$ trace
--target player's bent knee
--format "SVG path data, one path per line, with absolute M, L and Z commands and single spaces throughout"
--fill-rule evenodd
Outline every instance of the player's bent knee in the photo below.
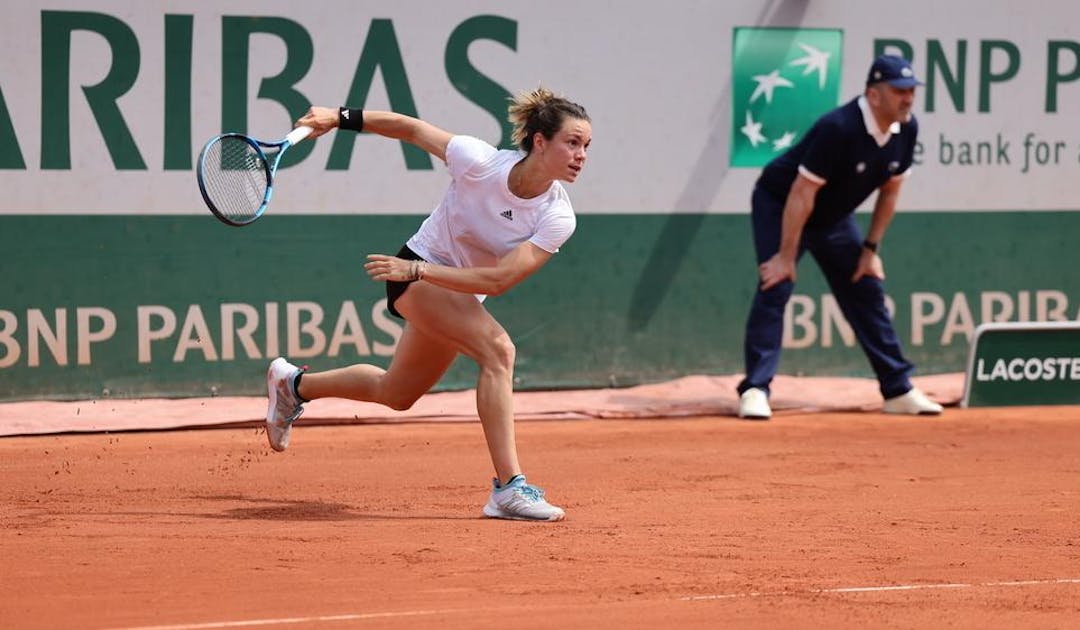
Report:
M 476 362 L 481 371 L 490 372 L 508 372 L 512 373 L 516 356 L 516 347 L 508 334 L 503 333 L 493 338 L 487 338 L 474 346 L 468 356 Z
M 404 411 L 410 409 L 425 392 L 414 391 L 413 387 L 406 385 L 402 388 L 402 382 L 398 381 L 395 385 L 382 380 L 378 388 L 374 401 L 379 403 L 396 411 Z
M 416 403 L 420 396 L 396 396 L 384 400 L 383 404 L 396 411 L 407 411 Z
M 494 340 L 489 352 L 492 361 L 496 365 L 502 368 L 512 370 L 516 357 L 516 346 L 508 335 L 504 334 Z

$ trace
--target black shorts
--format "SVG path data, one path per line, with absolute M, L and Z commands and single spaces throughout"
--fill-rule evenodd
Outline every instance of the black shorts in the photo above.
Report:
M 414 280 L 408 281 L 386 281 L 387 309 L 393 316 L 401 319 L 405 319 L 396 309 L 394 305 L 396 301 L 406 290 Z M 422 261 L 423 259 L 410 249 L 407 245 L 404 245 L 395 256 L 402 259 Z

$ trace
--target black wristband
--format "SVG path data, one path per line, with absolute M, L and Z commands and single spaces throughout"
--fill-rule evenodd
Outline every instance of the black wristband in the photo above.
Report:
M 360 133 L 363 129 L 363 109 L 352 109 L 344 106 L 339 108 L 339 128 L 352 130 Z
M 876 254 L 878 250 L 878 243 L 868 240 L 863 240 L 862 247 Z

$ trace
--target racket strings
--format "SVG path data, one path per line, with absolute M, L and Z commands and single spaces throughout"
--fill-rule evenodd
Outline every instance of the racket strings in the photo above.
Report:
M 227 136 L 214 143 L 208 148 L 203 166 L 203 179 L 207 196 L 218 211 L 226 217 L 238 223 L 252 221 L 259 215 L 264 203 L 269 183 L 265 157 L 258 149 L 242 138 Z

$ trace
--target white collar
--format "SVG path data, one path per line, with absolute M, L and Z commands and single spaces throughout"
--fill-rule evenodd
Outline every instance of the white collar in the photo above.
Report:
M 884 131 L 880 130 L 864 94 L 858 97 L 857 102 L 863 116 L 864 124 L 868 133 L 875 141 L 880 148 L 884 146 L 889 142 L 891 135 L 900 133 L 900 126 L 899 122 L 894 122 Z

